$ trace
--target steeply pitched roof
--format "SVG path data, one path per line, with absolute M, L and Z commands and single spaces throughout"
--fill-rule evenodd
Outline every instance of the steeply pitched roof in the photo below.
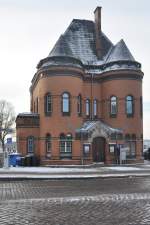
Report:
M 117 70 L 123 69 L 140 70 L 141 64 L 135 61 L 135 60 L 128 48 L 123 40 L 119 41 L 115 46 L 112 43 L 102 31 L 101 32 L 99 37 L 101 40 L 101 44 L 102 58 L 98 60 L 96 49 L 96 33 L 95 24 L 93 21 L 85 20 L 74 19 L 69 26 L 63 35 L 62 34 L 49 54 L 47 58 L 41 60 L 37 66 L 38 69 L 44 69 L 53 66 L 69 66 L 73 67 L 84 68 L 87 73 L 103 73 L 104 71 Z
M 84 20 L 80 20 L 74 19 L 64 34 L 60 36 L 59 40 L 56 43 L 49 55 L 49 57 L 54 56 L 69 56 L 77 58 L 81 60 L 85 64 L 90 61 L 96 61 L 97 59 L 96 51 L 95 36 L 95 26 L 93 21 Z M 105 56 L 113 45 L 109 39 L 102 33 L 101 36 L 102 40 L 103 52 L 103 56 Z
M 112 49 L 106 61 L 106 63 L 120 61 L 135 61 L 135 60 L 128 48 L 125 43 L 123 39 L 121 39 Z

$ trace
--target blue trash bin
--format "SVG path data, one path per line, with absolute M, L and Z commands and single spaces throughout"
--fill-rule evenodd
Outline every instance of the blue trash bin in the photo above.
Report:
M 14 166 L 14 167 L 18 165 L 19 165 L 20 157 L 21 159 L 21 154 L 19 153 L 13 153 L 9 155 L 9 166 Z
M 16 164 L 17 166 L 21 166 L 21 156 L 18 156 L 16 159 Z

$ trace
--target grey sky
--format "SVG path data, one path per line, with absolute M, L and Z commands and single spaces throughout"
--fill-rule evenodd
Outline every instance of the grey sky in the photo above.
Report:
M 0 99 L 5 99 L 11 102 L 15 107 L 16 113 L 25 111 L 29 111 L 29 104 L 30 100 L 29 91 L 30 83 L 33 76 L 36 71 L 36 66 L 40 59 L 46 57 L 57 40 L 61 33 L 63 33 L 74 17 L 75 18 L 93 20 L 94 18 L 93 11 L 98 6 L 102 6 L 102 29 L 114 44 L 123 38 L 136 60 L 142 63 L 142 68 L 145 74 L 143 87 L 144 101 L 144 138 L 150 138 L 150 76 L 149 72 L 150 47 L 150 30 L 149 26 L 150 18 L 150 0 L 128 0 L 124 1 L 118 0 L 74 0 L 54 0 L 0 0 L 0 57 L 1 71 L 0 94 Z

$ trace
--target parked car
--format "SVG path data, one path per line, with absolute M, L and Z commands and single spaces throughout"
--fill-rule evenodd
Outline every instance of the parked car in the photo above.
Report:
M 150 160 L 150 148 L 148 148 L 148 149 L 144 151 L 143 155 L 145 160 Z

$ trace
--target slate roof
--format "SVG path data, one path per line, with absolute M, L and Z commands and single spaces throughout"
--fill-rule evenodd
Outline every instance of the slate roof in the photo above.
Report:
M 49 56 L 69 56 L 74 57 L 80 59 L 83 63 L 87 64 L 85 63 L 92 61 L 97 61 L 96 49 L 95 38 L 95 25 L 93 21 L 84 20 L 80 20 L 74 19 L 69 26 L 64 34 L 60 36 L 54 47 L 50 53 Z M 101 36 L 102 40 L 103 52 L 103 56 L 105 56 L 113 45 L 111 41 L 107 38 L 105 34 L 102 32 Z
M 118 69 L 137 69 L 139 70 L 141 66 L 140 63 L 136 62 L 134 58 L 123 40 L 119 41 L 115 46 L 102 31 L 101 33 L 102 55 L 101 61 L 98 59 L 96 51 L 95 34 L 95 24 L 93 21 L 85 20 L 74 19 L 69 26 L 63 35 L 62 34 L 49 54 L 47 58 L 41 60 L 37 67 L 38 69 L 43 68 L 54 65 L 59 65 L 83 67 L 85 66 L 87 72 L 91 70 L 94 73 L 100 73 L 104 71 L 103 65 L 105 66 L 105 70 Z M 93 66 L 98 66 L 93 71 Z M 113 62 L 116 66 L 111 67 Z M 88 65 L 92 67 L 87 69 Z M 118 66 L 115 62 L 119 62 Z M 119 63 L 122 62 L 122 65 Z
M 120 61 L 135 61 L 135 60 L 128 48 L 125 43 L 123 39 L 122 39 L 114 46 L 113 47 L 110 53 L 108 59 L 107 57 L 106 63 Z
M 24 112 L 22 113 L 20 113 L 16 116 L 19 117 L 39 117 L 39 114 L 38 113 Z

